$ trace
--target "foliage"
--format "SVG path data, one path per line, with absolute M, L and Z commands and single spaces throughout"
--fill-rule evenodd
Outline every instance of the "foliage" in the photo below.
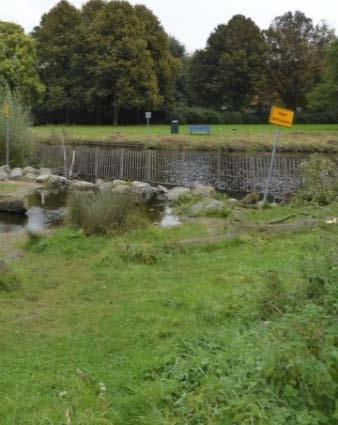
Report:
M 9 269 L 5 269 L 5 270 L 1 269 L 0 280 L 0 293 L 3 292 L 10 292 L 18 290 L 21 286 L 21 282 L 16 273 Z
M 335 117 L 337 120 L 338 99 L 337 101 L 338 83 L 338 41 L 335 41 L 330 47 L 327 54 L 327 68 L 322 80 L 308 95 L 309 107 L 311 111 L 328 113 L 327 111 L 335 111 Z
M 205 49 L 197 51 L 192 58 L 190 65 L 190 82 L 192 93 L 192 102 L 205 106 L 219 108 L 226 108 L 237 111 L 249 106 L 254 99 L 259 83 L 264 76 L 264 61 L 266 49 L 264 39 L 260 30 L 252 20 L 241 15 L 236 15 L 225 25 L 219 25 L 209 38 Z
M 44 92 L 44 87 L 39 78 L 37 71 L 37 56 L 34 42 L 32 38 L 24 33 L 24 30 L 18 25 L 11 23 L 0 21 L 0 87 L 5 88 L 9 87 L 11 91 L 15 91 L 19 92 L 26 104 L 35 103 L 40 99 Z
M 333 161 L 319 154 L 315 154 L 301 164 L 301 170 L 303 182 L 303 186 L 297 195 L 296 200 L 303 200 L 313 202 L 320 205 L 327 205 L 334 201 L 338 196 L 338 175 L 337 164 Z
M 333 30 L 330 29 L 325 22 L 320 25 L 315 26 L 310 18 L 300 11 L 294 13 L 288 12 L 281 16 L 275 18 L 269 29 L 265 32 L 266 41 L 269 49 L 268 54 L 268 79 L 271 86 L 271 90 L 275 90 L 277 95 L 282 103 L 291 109 L 304 108 L 306 105 L 306 96 L 311 90 L 320 80 L 325 67 L 325 50 L 335 38 Z
M 70 221 L 73 225 L 81 227 L 86 235 L 99 234 L 108 234 L 114 232 L 121 232 L 142 226 L 146 223 L 145 215 L 139 198 L 132 194 L 123 194 L 113 193 L 109 191 L 101 191 L 96 193 L 76 192 L 71 194 L 68 201 L 69 207 L 69 217 Z
M 9 88 L 6 87 L 0 90 L 0 109 L 3 109 L 3 105 L 8 105 L 10 113 L 8 120 L 2 112 L 0 115 L 0 156 L 4 159 L 6 150 L 6 142 L 7 124 L 9 128 L 10 144 L 10 165 L 26 165 L 31 157 L 33 148 L 32 141 L 32 136 L 30 128 L 31 123 L 30 118 L 30 111 L 23 103 L 20 96 L 17 92 L 11 92 Z

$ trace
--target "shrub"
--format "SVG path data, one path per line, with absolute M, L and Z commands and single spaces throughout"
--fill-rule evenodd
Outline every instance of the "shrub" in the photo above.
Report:
M 4 105 L 8 105 L 10 111 L 10 115 L 8 119 L 9 123 L 10 143 L 10 165 L 24 165 L 28 163 L 31 157 L 33 148 L 32 141 L 32 135 L 30 129 L 30 113 L 28 108 L 22 104 L 19 94 L 15 92 L 12 93 L 8 88 L 2 88 L 0 91 L 0 108 L 2 112 Z M 6 142 L 7 120 L 3 113 L 0 113 L 0 158 L 3 162 L 6 152 Z
M 171 111 L 168 116 L 169 120 L 178 120 L 182 124 L 218 124 L 222 123 L 222 117 L 220 113 L 214 110 L 208 109 L 207 108 L 189 107 L 182 105 Z
M 315 154 L 301 164 L 301 173 L 303 182 L 303 186 L 296 196 L 296 201 L 299 200 L 311 201 L 319 205 L 328 205 L 336 199 L 338 194 L 338 173 L 337 164 L 333 161 L 319 154 Z
M 123 194 L 113 193 L 109 191 L 104 191 L 96 193 L 78 192 L 70 194 L 68 201 L 70 222 L 74 225 L 82 228 L 86 235 L 99 234 L 107 234 L 115 232 L 123 232 L 135 228 L 144 226 L 147 221 L 144 208 L 141 201 L 136 195 L 130 194 Z
M 11 292 L 16 290 L 20 288 L 21 287 L 21 283 L 16 274 L 9 269 L 7 265 L 2 261 L 0 259 L 0 292 Z

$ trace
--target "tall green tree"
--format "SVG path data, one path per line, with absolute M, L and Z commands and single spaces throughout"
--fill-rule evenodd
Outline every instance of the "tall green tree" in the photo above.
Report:
M 4 87 L 8 86 L 13 91 L 19 92 L 23 100 L 28 104 L 36 102 L 44 93 L 44 87 L 39 78 L 37 70 L 37 58 L 35 46 L 33 39 L 29 36 L 25 34 L 23 29 L 18 25 L 12 23 L 0 21 L 0 84 Z
M 315 26 L 312 20 L 299 10 L 294 13 L 288 12 L 283 15 L 276 18 L 265 33 L 266 40 L 269 50 L 269 60 L 267 68 L 268 72 L 270 85 L 278 92 L 280 98 L 284 105 L 292 109 L 303 108 L 306 106 L 306 97 L 316 83 L 320 81 L 325 65 L 325 50 L 334 39 L 334 33 L 325 23 Z
M 156 108 L 161 103 L 161 99 L 154 60 L 145 37 L 145 24 L 136 12 L 133 6 L 125 1 L 111 1 L 95 14 L 94 19 L 88 24 L 86 41 L 88 45 L 87 64 L 91 77 L 90 100 L 96 104 L 99 104 L 107 110 L 112 110 L 112 119 L 114 124 L 118 123 L 119 109 L 129 109 Z
M 257 94 L 257 89 L 265 71 L 266 48 L 263 36 L 260 30 L 252 20 L 241 15 L 235 15 L 227 24 L 219 25 L 209 37 L 206 48 L 198 51 L 193 55 L 190 66 L 189 77 L 193 103 L 218 108 L 224 107 L 234 110 L 239 110 L 248 106 Z
M 44 104 L 44 108 L 51 111 L 60 110 L 65 111 L 65 121 L 69 121 L 69 112 L 79 107 L 83 101 L 81 97 L 82 69 L 81 51 L 79 51 L 79 47 L 82 36 L 80 29 L 81 19 L 80 11 L 73 6 L 66 0 L 62 0 L 46 14 L 42 17 L 40 25 L 33 30 L 33 37 L 36 39 L 40 73 L 42 80 L 47 88 Z
M 338 41 L 334 41 L 331 45 L 327 55 L 327 68 L 324 74 L 322 81 L 317 85 L 314 88 L 308 95 L 308 105 L 310 110 L 317 112 L 327 111 L 334 110 L 338 111 Z

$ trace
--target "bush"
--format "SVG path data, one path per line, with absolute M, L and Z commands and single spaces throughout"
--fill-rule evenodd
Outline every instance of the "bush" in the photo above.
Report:
M 222 117 L 220 113 L 214 110 L 205 108 L 191 107 L 184 106 L 180 106 L 175 109 L 171 111 L 168 115 L 169 120 L 178 120 L 182 124 L 218 124 L 222 123 Z
M 337 164 L 333 161 L 319 154 L 315 154 L 301 164 L 301 173 L 303 182 L 303 186 L 296 196 L 296 201 L 303 200 L 315 203 L 319 205 L 328 205 L 336 199 L 338 194 L 338 173 Z
M 18 93 L 12 92 L 7 88 L 2 88 L 0 91 L 0 107 L 1 111 L 0 116 L 0 161 L 3 162 L 6 154 L 6 139 L 7 119 L 4 115 L 3 112 L 4 105 L 8 105 L 10 111 L 9 122 L 10 144 L 10 163 L 12 166 L 19 165 L 23 166 L 27 164 L 31 157 L 33 148 L 32 141 L 32 135 L 30 129 L 30 113 L 28 108 L 24 106 Z
M 86 235 L 99 234 L 109 234 L 115 232 L 123 232 L 135 228 L 144 226 L 147 221 L 145 211 L 141 201 L 136 195 L 130 194 L 123 194 L 113 193 L 109 191 L 104 191 L 96 193 L 78 192 L 70 194 L 68 201 L 70 222 L 74 225 L 81 227 Z

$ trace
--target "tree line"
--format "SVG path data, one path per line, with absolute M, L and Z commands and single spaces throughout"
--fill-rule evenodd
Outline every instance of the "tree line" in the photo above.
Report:
M 235 15 L 227 23 L 217 26 L 209 36 L 205 47 L 189 55 L 181 42 L 168 34 L 152 11 L 142 5 L 133 6 L 126 1 L 90 0 L 79 9 L 63 0 L 41 17 L 39 25 L 28 36 L 19 25 L 0 21 L 0 84 L 20 93 L 25 102 L 32 106 L 36 123 L 56 122 L 129 123 L 143 122 L 145 110 L 155 111 L 155 120 L 162 121 L 178 118 L 184 121 L 236 121 L 245 114 L 257 117 L 264 116 L 273 102 L 303 113 L 331 113 L 329 120 L 335 120 L 338 115 L 338 102 L 336 94 L 338 83 L 338 44 L 333 30 L 324 22 L 316 25 L 302 12 L 289 12 L 275 18 L 267 30 L 261 30 L 253 20 L 242 15 Z

